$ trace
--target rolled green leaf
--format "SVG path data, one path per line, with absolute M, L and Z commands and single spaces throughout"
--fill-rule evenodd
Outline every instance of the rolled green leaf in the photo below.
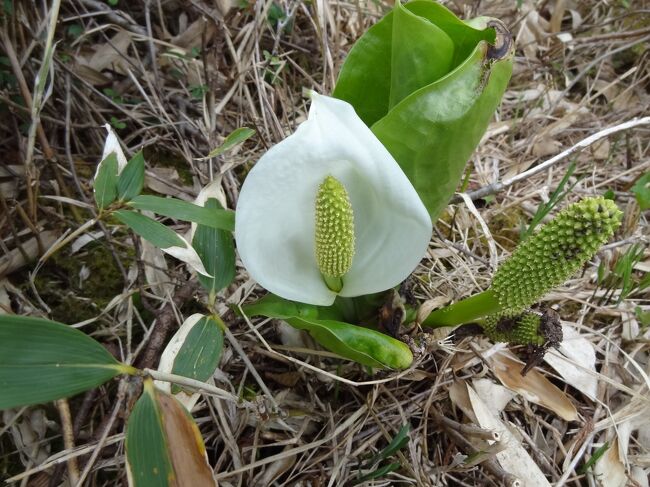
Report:
M 338 314 L 337 310 L 330 308 L 292 302 L 270 295 L 253 304 L 244 307 L 243 311 L 248 315 L 259 315 L 283 320 L 295 328 L 308 331 L 314 340 L 327 349 L 343 357 L 367 366 L 380 368 L 401 369 L 409 367 L 413 359 L 412 353 L 407 345 L 402 342 L 380 332 L 360 326 L 354 325 L 326 317 Z
M 119 175 L 117 186 L 118 198 L 123 201 L 129 201 L 140 194 L 144 186 L 145 164 L 144 157 L 142 151 L 140 151 L 130 160 L 129 160 L 125 167 Z
M 511 75 L 514 50 L 511 35 L 499 20 L 482 17 L 463 22 L 443 6 L 428 0 L 415 0 L 403 6 L 397 1 L 395 8 L 360 38 L 351 50 L 339 76 L 333 95 L 352 104 L 359 115 L 396 159 L 416 189 L 434 222 L 457 187 L 466 163 L 479 142 L 501 99 Z
M 118 161 L 116 153 L 110 153 L 105 159 L 100 162 L 94 181 L 94 194 L 96 203 L 98 208 L 103 209 L 115 201 L 117 195 L 118 173 Z

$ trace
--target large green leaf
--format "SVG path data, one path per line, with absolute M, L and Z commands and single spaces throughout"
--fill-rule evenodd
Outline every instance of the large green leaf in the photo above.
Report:
M 398 5 L 365 33 L 354 45 L 348 55 L 339 75 L 333 95 L 352 104 L 360 118 L 370 127 L 389 111 L 391 98 L 402 99 L 402 97 L 391 94 L 391 89 L 402 89 L 390 82 L 398 80 L 397 75 L 402 74 L 405 82 L 410 84 L 412 75 L 417 89 L 426 85 L 426 77 L 419 73 L 430 73 L 431 65 L 435 71 L 443 64 L 448 64 L 449 52 L 440 52 L 437 46 L 431 46 L 432 42 L 441 37 L 447 48 L 451 47 L 451 61 L 445 74 L 459 66 L 470 54 L 481 40 L 494 41 L 494 32 L 490 29 L 478 29 L 462 21 L 446 8 L 438 3 L 427 0 L 417 0 L 406 3 L 401 9 Z M 409 68 L 406 72 L 393 74 L 393 59 L 399 58 L 399 64 Z M 396 12 L 401 13 L 396 36 L 400 41 L 393 44 L 394 27 L 393 20 Z M 417 30 L 410 35 L 409 26 L 416 24 Z M 420 47 L 433 47 L 428 56 L 426 50 Z M 428 31 L 433 31 L 433 39 L 428 38 Z M 440 77 L 428 77 L 431 83 Z M 429 21 L 431 28 L 426 28 L 425 20 Z M 420 17 L 420 22 L 414 21 L 413 16 Z M 443 58 L 438 60 L 435 54 L 442 54 Z M 449 46 L 447 40 L 453 41 L 453 46 Z M 446 35 L 446 39 L 441 35 L 440 30 Z
M 207 461 L 204 446 L 199 430 L 192 418 L 177 400 L 155 388 L 151 380 L 146 379 L 143 392 L 132 411 L 127 424 L 126 439 L 126 450 L 129 486 L 137 487 L 217 486 Z
M 214 228 L 232 231 L 234 230 L 234 212 L 230 210 L 208 208 L 200 206 L 181 200 L 173 198 L 165 198 L 149 195 L 139 195 L 129 202 L 129 205 L 137 209 L 150 211 L 173 218 L 194 222 Z
M 223 348 L 223 322 L 216 316 L 205 316 L 195 323 L 187 334 L 175 358 L 172 369 L 172 373 L 204 382 L 212 376 L 218 366 Z M 181 388 L 172 385 L 172 392 L 177 393 Z
M 235 250 L 232 232 L 198 224 L 192 241 L 192 245 L 201 259 L 206 270 L 212 277 L 198 275 L 199 281 L 209 293 L 215 293 L 232 283 L 235 276 Z M 205 208 L 216 210 L 223 209 L 216 198 L 209 198 L 204 205 Z
M 400 165 L 414 186 L 435 222 L 457 187 L 467 161 L 478 144 L 501 99 L 511 75 L 512 65 L 511 60 L 491 62 L 487 60 L 488 43 L 482 42 L 464 64 L 447 76 L 407 97 L 372 127 L 373 132 L 386 147 Z
M 260 315 L 284 320 L 292 326 L 296 328 L 308 331 L 313 338 L 325 348 L 343 357 L 350 359 L 367 366 L 397 369 L 407 368 L 411 363 L 413 358 L 409 347 L 403 343 L 389 336 L 374 330 L 331 319 L 326 319 L 321 316 L 338 312 L 334 309 L 292 302 L 273 296 L 269 296 L 257 302 L 246 306 L 242 310 L 248 315 Z
M 105 208 L 116 199 L 117 195 L 118 161 L 115 153 L 111 153 L 101 162 L 94 181 L 94 193 L 96 204 L 99 209 Z
M 353 47 L 340 73 L 333 95 L 352 104 L 359 115 L 391 153 L 409 178 L 435 221 L 457 187 L 465 165 L 479 141 L 500 101 L 511 74 L 514 51 L 510 35 L 499 21 L 483 17 L 464 22 L 444 7 L 430 0 L 416 0 L 401 6 L 398 2 L 394 9 L 364 34 Z
M 0 314 L 0 409 L 6 409 L 23 405 L 36 404 L 74 395 L 100 385 L 119 374 L 133 372 L 131 368 L 118 362 L 102 345 L 82 332 L 63 324 L 39 318 Z
M 145 163 L 142 151 L 139 151 L 126 165 L 120 174 L 117 182 L 118 198 L 123 201 L 128 201 L 141 193 L 144 183 Z
M 389 108 L 391 108 L 415 91 L 432 83 L 447 74 L 450 69 L 454 53 L 454 44 L 451 38 L 440 28 L 423 17 L 414 14 L 396 2 L 393 17 L 391 64 L 391 87 Z

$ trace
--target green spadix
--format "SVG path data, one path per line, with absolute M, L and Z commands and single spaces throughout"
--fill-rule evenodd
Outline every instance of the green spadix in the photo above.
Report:
M 329 288 L 338 293 L 343 287 L 342 278 L 351 267 L 355 247 L 353 211 L 348 194 L 342 183 L 332 176 L 327 176 L 319 188 L 316 200 L 315 221 L 316 244 L 315 253 L 318 267 Z

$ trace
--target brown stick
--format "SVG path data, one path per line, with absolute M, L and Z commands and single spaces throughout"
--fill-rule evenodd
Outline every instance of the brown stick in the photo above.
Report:
M 156 325 L 152 332 L 146 347 L 136 362 L 136 367 L 141 369 L 150 368 L 155 368 L 158 362 L 160 353 L 164 346 L 168 335 L 176 321 L 174 312 L 174 308 L 178 307 L 191 298 L 197 287 L 197 282 L 193 280 L 186 283 L 176 292 L 172 303 L 167 303 L 159 312 L 156 318 Z
M 55 402 L 58 410 L 62 425 L 63 431 L 63 440 L 65 449 L 72 451 L 75 447 L 73 425 L 71 417 L 69 405 L 67 399 L 60 399 Z M 69 480 L 72 485 L 76 484 L 79 478 L 79 469 L 76 456 L 71 456 L 67 461 Z

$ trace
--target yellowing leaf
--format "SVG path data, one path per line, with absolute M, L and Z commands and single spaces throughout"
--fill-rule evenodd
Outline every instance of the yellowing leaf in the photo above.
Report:
M 174 398 L 154 387 L 152 380 L 146 379 L 143 393 L 133 409 L 127 425 L 126 440 L 126 448 L 129 486 L 134 487 L 153 487 L 216 486 L 212 471 L 207 461 L 205 449 L 198 427 L 182 405 Z

